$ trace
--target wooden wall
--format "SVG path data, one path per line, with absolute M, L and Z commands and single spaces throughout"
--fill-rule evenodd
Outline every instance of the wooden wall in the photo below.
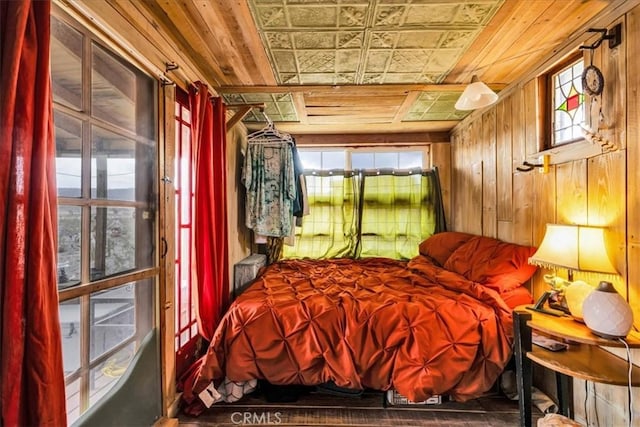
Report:
M 553 150 L 550 173 L 521 172 L 516 169 L 526 159 L 535 160 L 541 148 L 540 113 L 537 77 L 532 77 L 501 97 L 498 103 L 490 108 L 473 114 L 454 129 L 451 146 L 453 198 L 452 229 L 495 237 L 515 243 L 536 245 L 540 243 L 547 223 L 586 224 L 608 227 L 609 250 L 621 275 L 614 283 L 618 291 L 629 300 L 634 310 L 636 325 L 640 324 L 640 149 L 640 103 L 638 99 L 640 83 L 640 6 L 605 23 L 609 28 L 618 23 L 623 23 L 623 43 L 611 50 L 605 42 L 594 54 L 593 63 L 602 70 L 606 85 L 600 100 L 603 114 L 600 128 L 602 135 L 619 146 L 616 151 L 561 149 Z M 594 422 L 597 413 L 600 425 L 628 425 L 627 388 L 588 383 L 589 397 L 586 409 L 590 422 Z M 574 384 L 576 417 L 585 424 L 585 382 L 575 380 Z M 531 282 L 535 298 L 548 288 L 539 271 Z M 576 279 L 580 278 L 594 284 L 603 278 L 595 274 L 576 274 Z M 634 407 L 640 407 L 640 390 L 634 390 Z M 640 352 L 635 351 L 634 358 L 639 361 Z
M 250 255 L 252 247 L 250 232 L 245 225 L 245 211 L 244 202 L 245 198 L 244 193 L 245 189 L 241 182 L 242 163 L 244 158 L 243 151 L 246 147 L 246 141 L 247 131 L 243 124 L 238 124 L 227 131 L 227 197 L 229 209 L 227 209 L 228 231 L 228 239 L 230 282 L 230 292 L 232 292 L 233 284 L 233 267 L 237 262 Z

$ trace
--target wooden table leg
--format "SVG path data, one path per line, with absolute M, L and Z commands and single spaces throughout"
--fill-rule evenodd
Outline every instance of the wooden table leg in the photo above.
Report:
M 532 391 L 532 363 L 527 357 L 527 352 L 532 351 L 532 337 L 531 330 L 526 324 L 531 318 L 531 313 L 514 311 L 513 316 L 514 338 L 514 354 L 516 365 L 516 373 L 517 387 L 519 399 L 520 427 L 530 427 L 532 424 L 532 413 L 531 409 Z
M 559 372 L 555 372 L 558 398 L 559 408 L 561 414 L 569 418 L 573 419 L 574 416 L 573 411 L 573 387 L 572 378 Z

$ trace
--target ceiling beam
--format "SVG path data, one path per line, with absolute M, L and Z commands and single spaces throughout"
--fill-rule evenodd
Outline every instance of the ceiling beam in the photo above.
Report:
M 452 121 L 407 121 L 396 123 L 351 123 L 346 127 L 344 123 L 324 124 L 304 124 L 297 122 L 279 122 L 275 125 L 279 131 L 289 133 L 293 135 L 314 134 L 373 134 L 427 132 L 444 132 L 448 134 L 449 130 L 458 123 L 457 119 Z M 245 122 L 245 124 L 250 131 L 259 129 L 263 127 L 265 123 L 251 123 Z
M 225 86 L 216 88 L 218 92 L 223 94 L 240 93 L 295 93 L 302 92 L 310 94 L 338 94 L 345 95 L 349 94 L 358 95 L 369 94 L 378 96 L 388 94 L 405 94 L 412 91 L 439 92 L 462 92 L 466 88 L 467 84 L 402 84 L 394 85 L 389 84 L 385 85 L 307 85 L 285 86 Z M 498 91 L 503 89 L 508 85 L 504 84 L 487 84 L 492 89 Z
M 411 132 L 409 133 L 365 134 L 366 133 L 352 134 L 324 134 L 302 135 L 296 136 L 296 144 L 300 146 L 304 145 L 309 146 L 325 146 L 329 145 L 333 146 L 356 145 L 360 146 L 375 145 L 402 144 L 412 144 L 410 145 L 433 143 L 450 143 L 449 132 Z

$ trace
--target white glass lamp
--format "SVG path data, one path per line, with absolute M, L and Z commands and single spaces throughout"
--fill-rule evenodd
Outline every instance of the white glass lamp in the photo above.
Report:
M 459 110 L 473 110 L 485 107 L 495 103 L 498 99 L 498 95 L 485 84 L 479 80 L 477 76 L 473 75 L 471 82 L 465 89 L 460 97 L 455 104 L 455 108 Z
M 585 298 L 582 309 L 585 323 L 594 334 L 610 339 L 625 338 L 633 326 L 633 313 L 631 308 L 627 301 L 618 293 L 610 282 L 605 281 L 601 281 L 598 287 Z

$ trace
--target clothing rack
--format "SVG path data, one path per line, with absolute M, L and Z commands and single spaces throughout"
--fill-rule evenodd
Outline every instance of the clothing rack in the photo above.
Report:
M 227 109 L 233 110 L 237 111 L 235 113 L 226 123 L 227 130 L 230 130 L 233 126 L 239 122 L 253 109 L 257 109 L 264 114 L 265 104 L 263 103 L 257 103 L 253 104 L 226 104 Z

